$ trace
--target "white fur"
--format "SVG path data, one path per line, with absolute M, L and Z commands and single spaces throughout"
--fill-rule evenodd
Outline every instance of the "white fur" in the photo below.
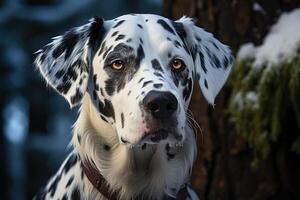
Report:
M 118 138 L 117 133 L 106 123 L 102 121 L 94 107 L 91 103 L 90 98 L 87 94 L 84 99 L 79 117 L 74 126 L 74 134 L 72 142 L 74 146 L 75 151 L 79 153 L 80 157 L 83 158 L 88 154 L 90 159 L 94 160 L 97 168 L 105 178 L 113 190 L 120 190 L 120 195 L 121 199 L 128 199 L 143 194 L 148 198 L 159 199 L 166 193 L 170 193 L 169 189 L 172 188 L 180 189 L 181 185 L 189 180 L 189 175 L 196 153 L 196 146 L 194 134 L 188 126 L 186 128 L 187 135 L 183 146 L 177 146 L 171 147 L 171 150 L 176 151 L 176 155 L 174 159 L 170 161 L 166 160 L 165 144 L 148 145 L 145 151 L 143 150 L 142 155 L 138 155 L 142 151 L 140 147 L 129 148 L 125 145 L 120 144 Z M 86 189 L 85 195 L 88 200 L 91 197 L 101 197 L 98 191 L 89 183 L 85 183 Z M 106 152 L 101 148 L 105 143 L 112 147 L 110 152 Z M 78 143 L 77 134 L 81 135 L 81 144 Z

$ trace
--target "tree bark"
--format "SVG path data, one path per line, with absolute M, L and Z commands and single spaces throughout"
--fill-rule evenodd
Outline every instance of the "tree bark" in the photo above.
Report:
M 198 87 L 197 87 L 193 95 L 190 108 L 194 114 L 195 119 L 200 125 L 202 129 L 202 133 L 198 132 L 198 156 L 193 170 L 192 183 L 199 193 L 201 198 L 214 200 L 219 199 L 225 200 L 294 199 L 299 195 L 299 186 L 294 186 L 300 183 L 299 178 L 292 177 L 297 173 L 293 170 L 294 175 L 289 172 L 295 166 L 299 166 L 299 157 L 290 152 L 286 145 L 290 138 L 289 136 L 285 136 L 280 145 L 273 147 L 272 154 L 260 164 L 258 171 L 251 168 L 251 157 L 252 153 L 245 140 L 235 132 L 230 124 L 226 113 L 226 109 L 230 88 L 224 88 L 218 96 L 216 100 L 216 106 L 213 108 L 204 100 Z M 268 32 L 271 26 L 278 18 L 281 13 L 288 11 L 300 6 L 300 1 L 292 0 L 257 1 L 247 0 L 242 1 L 236 0 L 187 0 L 183 1 L 175 0 L 164 0 L 163 10 L 162 14 L 167 17 L 173 19 L 178 19 L 184 15 L 195 18 L 197 24 L 206 30 L 213 33 L 219 40 L 231 47 L 234 53 L 236 53 L 240 45 L 250 41 L 257 45 L 262 43 L 264 37 Z M 290 132 L 296 125 L 291 125 L 292 122 L 286 122 Z M 299 171 L 296 175 L 299 177 Z

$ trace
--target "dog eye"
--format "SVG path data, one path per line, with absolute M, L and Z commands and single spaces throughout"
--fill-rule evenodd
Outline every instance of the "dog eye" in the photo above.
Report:
M 176 71 L 180 71 L 184 69 L 185 68 L 185 64 L 184 63 L 181 59 L 176 58 L 172 60 L 171 64 L 172 70 Z
M 123 70 L 125 68 L 124 64 L 122 60 L 115 60 L 110 66 L 112 69 L 117 70 Z

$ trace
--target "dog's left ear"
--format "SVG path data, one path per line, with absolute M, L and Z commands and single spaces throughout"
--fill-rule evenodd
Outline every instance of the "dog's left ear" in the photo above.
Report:
M 103 26 L 104 22 L 103 19 L 97 18 L 93 18 L 87 24 L 70 30 L 61 36 L 54 37 L 52 42 L 37 52 L 37 56 L 35 62 L 35 64 L 47 82 L 60 94 L 67 100 L 72 107 L 80 103 L 87 88 L 89 80 L 89 76 L 91 71 L 92 60 L 91 60 L 96 49 L 100 44 L 102 40 L 104 30 Z
M 216 96 L 217 95 L 227 79 L 232 67 L 233 59 L 229 47 L 223 44 L 213 37 L 213 35 L 196 26 L 191 19 L 186 17 L 182 17 L 182 18 L 174 22 L 173 21 L 173 25 L 178 35 L 179 35 L 186 45 L 187 50 L 191 53 L 194 61 L 195 66 L 194 73 L 195 79 L 199 81 L 200 87 L 203 94 L 206 99 L 210 104 L 214 105 L 214 101 Z

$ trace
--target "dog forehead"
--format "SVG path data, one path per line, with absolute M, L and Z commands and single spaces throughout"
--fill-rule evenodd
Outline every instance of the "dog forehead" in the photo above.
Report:
M 124 15 L 109 21 L 109 27 L 107 35 L 109 40 L 116 35 L 118 39 L 114 40 L 116 41 L 121 38 L 125 38 L 126 36 L 127 41 L 137 41 L 141 42 L 140 38 L 143 40 L 148 40 L 149 43 L 159 43 L 168 39 L 173 38 L 180 39 L 175 30 L 172 24 L 172 21 L 168 19 L 158 15 L 148 14 L 132 14 L 128 15 Z

